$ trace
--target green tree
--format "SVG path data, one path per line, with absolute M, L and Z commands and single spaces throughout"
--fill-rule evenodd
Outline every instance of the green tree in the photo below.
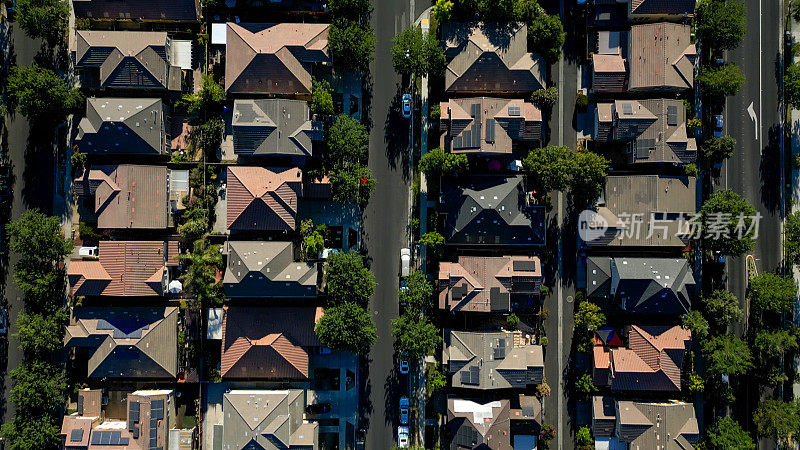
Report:
M 553 425 L 548 423 L 544 423 L 540 428 L 540 433 L 539 437 L 541 441 L 543 441 L 545 445 L 556 437 L 556 431 Z
M 26 296 L 26 306 L 37 311 L 49 311 L 58 306 L 59 298 L 58 296 L 63 294 L 64 283 L 63 282 L 64 274 L 62 270 L 58 270 L 50 267 L 29 261 L 21 260 L 15 264 L 13 278 L 20 289 Z
M 800 107 L 800 62 L 795 62 L 787 67 L 784 76 L 784 96 L 787 102 L 788 103 L 795 108 Z
M 506 322 L 510 327 L 515 328 L 517 327 L 520 321 L 519 317 L 514 313 L 510 313 L 506 318 Z
M 213 117 L 201 125 L 192 128 L 190 135 L 190 141 L 193 146 L 202 150 L 205 155 L 210 159 L 216 158 L 216 154 L 222 143 L 225 129 L 225 125 L 223 121 L 220 117 Z
M 570 183 L 570 192 L 574 203 L 582 207 L 595 201 L 602 192 L 609 162 L 605 158 L 589 151 L 580 151 L 575 153 L 575 158 L 574 171 Z
M 336 168 L 330 175 L 332 195 L 334 200 L 341 203 L 353 203 L 358 205 L 363 208 L 367 205 L 372 192 L 376 186 L 376 181 L 368 167 L 359 164 L 355 164 L 350 166 Z
M 692 310 L 682 318 L 683 322 L 683 326 L 691 330 L 693 337 L 701 340 L 708 336 L 709 330 L 709 323 L 698 310 Z
M 583 426 L 578 429 L 575 437 L 577 448 L 581 450 L 586 449 L 594 449 L 594 439 L 592 438 L 591 431 L 588 426 Z
M 426 389 L 429 394 L 433 394 L 437 392 L 446 386 L 447 382 L 446 377 L 440 369 L 437 364 L 427 364 L 426 373 Z
M 561 57 L 562 47 L 565 41 L 565 33 L 560 19 L 557 15 L 551 16 L 541 12 L 531 22 L 528 27 L 528 34 L 530 41 L 531 48 L 536 49 L 548 63 L 552 64 L 557 62 Z
M 16 6 L 16 22 L 27 35 L 34 39 L 43 39 L 51 48 L 63 43 L 67 30 L 69 18 L 69 6 L 67 1 L 63 0 L 18 0 Z
M 345 21 L 336 21 L 330 26 L 328 41 L 333 61 L 337 66 L 346 70 L 359 70 L 363 71 L 367 70 L 370 63 L 372 61 L 376 38 L 371 27 L 368 25 Z
M 414 25 L 399 33 L 393 40 L 393 44 L 391 52 L 393 65 L 396 72 L 402 75 L 409 75 L 413 73 L 420 74 L 426 74 L 428 69 L 425 42 L 422 31 L 418 26 Z
M 432 181 L 442 175 L 454 175 L 464 173 L 468 170 L 468 161 L 466 155 L 462 154 L 454 154 L 445 152 L 440 146 L 430 150 L 420 158 L 419 169 Z
M 60 426 L 56 424 L 54 419 L 47 415 L 31 416 L 15 415 L 11 421 L 3 424 L 1 433 L 4 443 L 4 448 L 11 450 L 55 450 L 59 448 L 61 444 L 60 431 Z
M 328 0 L 328 6 L 332 14 L 337 18 L 345 18 L 353 20 L 365 20 L 371 10 L 371 5 L 369 0 Z
M 554 107 L 558 100 L 559 91 L 557 87 L 550 87 L 546 89 L 540 89 L 532 93 L 530 98 L 531 102 L 538 106 L 540 109 L 549 111 Z
M 708 248 L 726 255 L 738 256 L 752 249 L 754 244 L 753 233 L 750 229 L 756 212 L 755 208 L 746 200 L 731 190 L 720 190 L 713 193 L 701 208 L 702 230 Z
M 432 14 L 436 19 L 440 23 L 451 19 L 454 6 L 453 0 L 437 0 L 434 7 Z
M 69 88 L 66 82 L 54 72 L 48 69 L 33 65 L 22 67 L 12 67 L 8 82 L 7 90 L 12 102 L 16 106 L 16 110 L 26 116 L 31 121 L 47 120 L 57 122 L 61 120 L 66 113 L 82 104 L 84 99 L 79 90 Z
M 758 355 L 757 363 L 758 369 L 756 372 L 759 379 L 766 385 L 775 385 L 787 381 L 788 377 L 782 367 L 783 357 L 786 353 L 796 350 L 798 345 L 795 335 L 786 330 L 782 330 L 768 331 L 762 330 L 757 333 L 753 343 L 753 352 Z
M 738 0 L 701 0 L 696 3 L 695 20 L 696 30 L 704 45 L 717 50 L 731 50 L 737 47 L 745 35 L 746 27 L 746 12 L 744 4 Z
M 727 136 L 723 136 L 719 138 L 713 137 L 705 141 L 701 147 L 701 153 L 709 162 L 721 162 L 733 155 L 737 141 L 733 137 Z
M 786 262 L 789 267 L 800 263 L 800 211 L 795 211 L 787 215 L 785 223 L 785 240 Z
M 395 351 L 399 354 L 407 355 L 408 359 L 415 360 L 420 359 L 431 354 L 441 342 L 440 330 L 435 326 L 423 318 L 419 317 L 413 317 L 407 314 L 405 314 L 392 321 L 393 327 L 392 334 L 395 339 Z
M 362 307 L 367 307 L 370 298 L 373 294 L 376 285 L 374 276 L 370 270 L 364 266 L 363 256 L 354 251 L 334 253 L 328 257 L 324 277 L 329 297 L 333 304 L 341 304 L 347 302 L 352 302 Z
M 701 87 L 703 92 L 713 97 L 723 97 L 736 94 L 746 81 L 744 74 L 738 66 L 731 63 L 720 66 L 703 66 L 696 77 L 696 81 Z
M 709 318 L 713 326 L 719 330 L 725 329 L 727 326 L 740 320 L 742 316 L 742 312 L 738 305 L 738 300 L 733 293 L 725 290 L 716 290 L 707 297 L 703 298 L 703 302 Z
M 563 191 L 567 188 L 571 175 L 575 170 L 575 163 L 574 152 L 566 146 L 550 146 L 531 150 L 523 161 L 523 168 L 533 175 L 535 184 L 540 192 L 549 192 L 554 190 Z
M 377 337 L 375 325 L 368 311 L 356 304 L 348 301 L 326 309 L 316 325 L 315 332 L 323 345 L 332 349 L 347 351 L 358 354 L 366 354 Z
M 782 276 L 767 272 L 764 272 L 749 279 L 748 285 L 748 289 L 752 307 L 754 312 L 761 312 L 766 311 L 774 313 L 790 313 L 797 293 L 797 287 L 792 276 Z
M 9 398 L 14 402 L 19 414 L 23 415 L 54 414 L 64 407 L 66 400 L 65 393 L 67 386 L 65 375 L 61 368 L 43 360 L 29 360 L 22 363 L 13 369 L 10 374 L 13 384 Z
M 735 376 L 745 374 L 753 367 L 752 358 L 749 347 L 743 340 L 731 335 L 719 335 L 711 338 L 706 341 L 703 346 L 702 351 L 706 361 L 706 367 L 707 373 L 713 377 L 723 375 Z
M 423 245 L 427 246 L 434 250 L 440 248 L 444 243 L 444 237 L 440 233 L 433 231 L 427 232 L 420 237 L 419 243 Z
M 344 114 L 339 114 L 335 119 L 329 129 L 327 138 L 328 156 L 333 166 L 348 166 L 360 164 L 366 164 L 368 155 L 369 136 L 366 127 L 357 120 Z
M 424 38 L 424 52 L 426 60 L 426 72 L 429 77 L 439 77 L 443 76 L 447 66 L 446 58 L 436 34 L 432 33 L 427 33 Z
M 399 302 L 405 309 L 405 313 L 413 317 L 422 316 L 428 312 L 432 305 L 433 286 L 426 278 L 424 272 L 415 269 L 406 279 L 405 287 L 399 291 Z
M 334 111 L 332 92 L 330 84 L 327 80 L 321 79 L 312 79 L 312 96 L 311 109 L 313 114 L 326 115 L 332 115 Z
M 69 319 L 66 313 L 62 308 L 49 314 L 28 313 L 24 311 L 20 312 L 17 318 L 17 336 L 20 347 L 26 355 L 39 358 L 46 359 L 50 354 L 63 349 L 63 344 L 64 328 Z
M 222 105 L 226 97 L 224 87 L 218 83 L 209 75 L 202 74 L 201 89 L 197 94 L 185 94 L 179 103 L 186 106 L 191 123 L 195 125 L 202 124 L 209 115 L 219 115 L 222 109 Z
M 719 419 L 706 430 L 705 447 L 708 450 L 756 450 L 756 445 L 749 433 L 743 429 L 736 420 L 730 417 L 724 417 Z
M 308 257 L 315 257 L 319 255 L 324 248 L 324 237 L 321 228 L 315 225 L 311 219 L 306 219 L 301 222 L 300 231 L 303 249 L 303 253 Z
M 593 342 L 591 333 L 607 321 L 599 306 L 588 301 L 582 301 L 579 305 L 574 317 L 574 327 L 577 334 L 577 345 L 579 350 L 585 352 L 591 351 Z
M 219 251 L 220 245 L 212 245 L 205 239 L 200 239 L 194 242 L 191 253 L 179 255 L 179 260 L 189 267 L 181 278 L 185 289 L 194 294 L 201 306 L 219 306 L 223 303 L 225 298 L 220 284 L 216 284 L 216 271 L 224 269 L 223 259 Z
M 785 402 L 781 400 L 768 399 L 760 401 L 753 415 L 753 420 L 756 426 L 758 435 L 770 439 L 777 439 L 782 447 L 790 447 L 793 442 L 793 437 L 800 428 L 800 414 L 798 411 L 798 404 L 795 402 Z
M 578 394 L 583 398 L 587 398 L 598 390 L 594 384 L 591 373 L 585 373 L 576 378 L 575 384 L 575 388 Z

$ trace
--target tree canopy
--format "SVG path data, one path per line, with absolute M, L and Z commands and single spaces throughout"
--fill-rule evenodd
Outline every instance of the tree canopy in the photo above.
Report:
M 696 3 L 695 20 L 696 30 L 704 45 L 717 50 L 731 50 L 737 47 L 745 35 L 746 27 L 746 12 L 744 3 L 738 0 L 701 0 Z
M 368 311 L 354 303 L 347 301 L 340 304 L 327 308 L 315 327 L 315 332 L 323 345 L 332 349 L 348 351 L 353 353 L 362 354 L 367 353 L 377 337 L 376 328 Z
M 703 298 L 707 315 L 711 323 L 715 328 L 720 330 L 726 328 L 727 326 L 740 320 L 742 316 L 742 311 L 739 307 L 739 303 L 734 294 L 726 290 L 716 290 L 707 297 Z
M 354 251 L 336 253 L 329 256 L 324 276 L 329 297 L 333 304 L 341 304 L 347 302 L 352 302 L 362 307 L 367 307 L 370 298 L 373 294 L 376 283 L 372 272 L 364 266 L 363 256 Z
M 78 89 L 70 89 L 64 79 L 51 70 L 33 64 L 25 67 L 12 67 L 8 82 L 7 90 L 11 99 L 17 110 L 32 121 L 47 120 L 57 122 L 69 111 L 78 107 L 83 103 L 84 98 Z
M 64 328 L 69 319 L 65 311 L 61 309 L 49 314 L 28 313 L 24 311 L 20 312 L 17 318 L 18 339 L 20 347 L 24 353 L 38 357 L 44 357 L 63 348 L 63 342 Z
M 701 147 L 701 153 L 705 159 L 711 162 L 721 162 L 733 155 L 737 141 L 733 137 L 727 136 L 723 136 L 719 138 L 713 137 L 704 141 Z
M 355 70 L 366 71 L 373 58 L 373 53 L 376 40 L 372 27 L 368 25 L 350 21 L 334 21 L 329 30 L 328 42 L 334 64 L 346 70 Z
M 331 172 L 330 177 L 333 200 L 342 203 L 353 203 L 358 205 L 363 208 L 367 205 L 372 192 L 376 186 L 376 181 L 368 167 L 360 164 L 356 164 L 345 167 L 340 167 L 336 168 Z
M 692 333 L 693 338 L 704 339 L 709 334 L 709 323 L 698 310 L 691 310 L 689 313 L 683 316 L 683 326 L 687 327 Z
M 65 393 L 67 386 L 65 374 L 57 365 L 41 360 L 26 360 L 12 370 L 10 374 L 13 384 L 9 398 L 14 402 L 19 412 L 23 414 L 36 415 L 58 412 L 64 405 L 66 400 Z
M 312 96 L 311 109 L 313 114 L 330 115 L 334 113 L 332 91 L 329 81 L 322 79 L 312 79 Z
M 368 0 L 328 0 L 328 6 L 332 14 L 337 18 L 347 18 L 353 20 L 364 20 L 371 10 L 371 2 Z
M 719 419 L 706 430 L 705 447 L 708 450 L 756 450 L 756 445 L 749 433 L 742 428 L 736 420 L 730 417 L 724 417 Z
M 339 114 L 335 119 L 329 128 L 326 141 L 328 149 L 329 164 L 335 166 L 348 166 L 356 164 L 365 164 L 368 157 L 369 136 L 366 127 L 357 120 L 344 114 Z
M 324 237 L 325 225 L 315 225 L 311 219 L 306 219 L 301 222 L 300 229 L 303 251 L 307 258 L 311 257 L 315 258 L 323 251 L 325 242 Z
M 709 249 L 720 252 L 726 255 L 738 256 L 752 249 L 754 244 L 755 228 L 759 223 L 753 218 L 757 215 L 755 208 L 745 199 L 741 197 L 732 190 L 727 189 L 714 192 L 701 208 L 702 227 L 703 237 Z
M 433 286 L 426 278 L 424 272 L 415 269 L 405 280 L 405 287 L 399 290 L 399 299 L 400 303 L 411 316 L 420 316 L 426 314 L 432 305 Z
M 31 416 L 15 415 L 11 421 L 3 424 L 1 433 L 4 440 L 4 446 L 10 450 L 55 450 L 59 448 L 62 440 L 60 437 L 60 426 L 55 423 L 55 419 L 47 415 Z
M 746 81 L 744 74 L 736 64 L 731 63 L 718 66 L 703 66 L 696 77 L 696 81 L 701 87 L 703 92 L 713 97 L 719 98 L 736 94 Z
M 605 324 L 606 319 L 599 306 L 588 301 L 582 301 L 579 305 L 574 317 L 574 328 L 577 335 L 576 342 L 579 350 L 586 352 L 591 351 L 592 343 L 592 337 L 590 332 Z
M 550 146 L 530 151 L 523 161 L 523 166 L 525 170 L 532 173 L 536 188 L 543 192 L 558 190 L 562 191 L 569 189 L 574 201 L 581 203 L 587 203 L 593 201 L 601 193 L 608 166 L 608 161 L 600 155 L 587 151 L 574 152 L 565 146 Z
M 800 107 L 800 62 L 795 62 L 786 68 L 784 76 L 784 96 L 787 102 L 795 108 Z
M 767 399 L 760 402 L 753 414 L 753 419 L 759 436 L 773 439 L 777 438 L 782 447 L 787 447 L 791 446 L 793 439 L 800 427 L 800 413 L 797 401 L 789 402 L 785 402 L 781 400 Z
M 790 267 L 796 264 L 800 263 L 800 210 L 787 214 L 785 225 L 785 241 L 786 261 L 788 266 Z
M 16 22 L 29 37 L 43 39 L 50 48 L 63 43 L 66 34 L 69 18 L 69 3 L 65 0 L 18 0 L 16 4 Z
M 751 278 L 748 283 L 748 289 L 751 302 L 751 306 L 754 311 L 780 313 L 786 313 L 791 312 L 793 303 L 797 292 L 797 287 L 792 276 L 782 276 L 767 272 L 765 272 Z
M 726 375 L 731 376 L 741 375 L 747 373 L 753 366 L 752 358 L 749 347 L 744 341 L 737 337 L 727 334 L 712 337 L 705 342 L 703 346 L 702 351 L 706 361 L 706 369 L 708 374 L 712 376 Z
M 548 15 L 541 10 L 531 21 L 528 26 L 528 35 L 531 41 L 530 46 L 535 51 L 541 54 L 546 61 L 551 64 L 555 63 L 561 58 L 562 48 L 565 41 L 566 34 L 559 16 L 555 15 Z
M 441 342 L 440 330 L 435 326 L 422 317 L 414 317 L 409 314 L 404 314 L 392 321 L 393 327 L 392 334 L 395 339 L 395 350 L 398 354 L 405 355 L 412 360 L 416 360 L 431 354 Z
M 182 277 L 185 289 L 193 294 L 202 306 L 218 306 L 222 304 L 225 297 L 220 283 L 216 283 L 216 271 L 224 269 L 223 259 L 219 251 L 219 245 L 212 245 L 205 239 L 199 239 L 193 243 L 192 252 L 185 254 L 180 254 L 179 259 L 189 267 Z
M 466 172 L 468 167 L 468 161 L 465 154 L 454 154 L 445 152 L 440 146 L 430 150 L 420 158 L 419 164 L 419 168 L 431 181 L 441 175 L 453 175 Z
M 201 90 L 195 94 L 185 94 L 180 102 L 186 106 L 190 121 L 194 124 L 201 124 L 205 122 L 209 115 L 218 115 L 221 113 L 222 105 L 226 97 L 225 89 L 210 76 L 206 74 L 202 74 Z

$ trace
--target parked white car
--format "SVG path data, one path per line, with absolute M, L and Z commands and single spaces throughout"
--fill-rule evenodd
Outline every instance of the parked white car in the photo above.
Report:
M 398 426 L 397 433 L 397 440 L 399 448 L 409 448 L 409 430 L 408 426 Z
M 409 398 L 404 396 L 400 398 L 399 402 L 400 418 L 400 423 L 403 425 L 407 425 L 409 420 Z
M 410 272 L 411 256 L 411 252 L 409 248 L 403 248 L 400 250 L 401 268 L 401 277 L 407 277 Z
M 98 250 L 98 246 L 82 246 L 79 250 L 79 256 L 84 259 L 94 259 L 99 257 Z

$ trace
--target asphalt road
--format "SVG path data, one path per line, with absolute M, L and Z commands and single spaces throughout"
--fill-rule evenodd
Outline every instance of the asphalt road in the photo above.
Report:
M 372 122 L 370 137 L 369 166 L 378 183 L 364 214 L 364 232 L 367 255 L 378 284 L 371 302 L 371 309 L 377 329 L 378 338 L 369 356 L 368 378 L 362 392 L 362 413 L 363 425 L 367 430 L 366 449 L 388 449 L 395 445 L 397 420 L 397 401 L 402 394 L 399 373 L 395 369 L 390 321 L 398 316 L 399 250 L 407 246 L 408 196 L 411 179 L 407 168 L 409 151 L 409 122 L 402 118 L 399 107 L 403 89 L 400 77 L 394 73 L 390 54 L 393 37 L 411 24 L 430 3 L 418 0 L 415 8 L 412 0 L 373 0 L 372 22 L 377 38 L 375 59 L 371 67 L 372 97 L 369 111 Z
M 4 151 L 13 166 L 13 193 L 10 220 L 18 219 L 27 209 L 38 208 L 47 213 L 51 213 L 53 197 L 53 167 L 52 148 L 43 147 L 42 151 L 35 150 L 36 145 L 29 141 L 30 127 L 26 118 L 21 115 L 8 115 L 6 119 L 6 128 L 3 140 Z M 7 350 L 8 354 L 4 383 L 4 422 L 9 421 L 15 413 L 14 405 L 9 401 L 10 381 L 8 373 L 22 361 L 22 355 L 17 341 L 13 336 L 17 331 L 14 324 L 17 316 L 23 305 L 21 293 L 12 278 L 11 266 L 19 259 L 13 254 L 8 256 L 7 263 L 4 267 L 5 286 L 4 295 L 8 303 L 10 327 Z M 41 42 L 30 39 L 17 27 L 12 24 L 10 34 L 10 61 L 19 66 L 29 65 L 40 48 Z M 52 134 L 44 131 L 44 135 Z
M 781 137 L 778 87 L 780 80 L 778 73 L 781 62 L 779 57 L 781 29 L 778 25 L 782 12 L 782 1 L 746 1 L 748 33 L 741 45 L 727 55 L 728 60 L 737 64 L 744 72 L 747 81 L 738 94 L 728 98 L 724 112 L 725 124 L 725 133 L 735 138 L 738 144 L 735 154 L 724 164 L 720 175 L 714 182 L 714 189 L 731 189 L 750 201 L 761 215 L 759 233 L 753 252 L 759 273 L 778 270 L 782 259 L 782 245 L 780 141 Z M 726 287 L 740 299 L 741 307 L 748 312 L 745 296 L 747 274 L 744 257 L 728 259 Z M 742 412 L 739 418 L 746 427 L 751 428 L 747 410 L 738 406 L 733 410 Z M 746 324 L 742 323 L 734 327 L 734 332 L 740 336 L 746 329 Z M 748 112 L 751 104 L 757 120 L 757 125 Z M 749 410 L 756 406 L 750 402 Z M 767 444 L 762 442 L 760 448 Z

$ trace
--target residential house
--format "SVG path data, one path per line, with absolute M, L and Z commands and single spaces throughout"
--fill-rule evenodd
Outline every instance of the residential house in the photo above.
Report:
M 201 7 L 198 0 L 127 0 L 123 1 L 115 0 L 71 0 L 75 16 L 82 19 L 109 20 L 120 19 L 151 22 L 199 22 Z
M 699 428 L 693 404 L 674 400 L 665 402 L 616 401 L 613 397 L 594 396 L 592 400 L 592 422 L 596 448 L 618 448 L 645 449 L 654 448 L 690 450 L 695 448 L 700 438 Z
M 70 324 L 66 329 L 65 347 L 77 349 L 79 355 L 87 358 L 88 378 L 152 378 L 175 379 L 178 372 L 177 343 L 178 307 L 74 307 Z
M 66 450 L 79 450 L 102 449 L 116 450 L 137 449 L 158 449 L 174 448 L 170 440 L 170 436 L 181 431 L 174 428 L 176 424 L 176 411 L 174 391 L 170 389 L 137 390 L 127 395 L 125 409 L 126 413 L 125 417 L 108 417 L 107 412 L 111 409 L 101 410 L 102 391 L 98 389 L 83 389 L 78 391 L 78 412 L 63 417 L 61 432 Z
M 441 183 L 440 212 L 443 216 L 443 232 L 446 244 L 463 245 L 543 245 L 545 241 L 544 211 L 543 207 L 534 205 L 535 201 L 524 188 L 524 176 L 473 175 L 468 177 L 443 178 Z
M 227 229 L 231 231 L 293 231 L 297 228 L 296 219 L 298 199 L 302 191 L 302 171 L 298 168 L 271 168 L 240 166 L 228 166 L 227 171 Z
M 697 54 L 695 46 L 691 41 L 690 33 L 691 29 L 690 25 L 663 22 L 658 23 L 635 25 L 631 27 L 629 43 L 630 47 L 628 55 L 629 75 L 628 90 L 633 91 L 648 91 L 652 90 L 678 92 L 693 88 L 694 65 Z
M 601 220 L 604 228 L 597 238 L 584 243 L 592 247 L 673 247 L 682 248 L 687 245 L 691 233 L 690 220 L 697 210 L 696 206 L 695 177 L 644 175 L 607 176 L 604 193 L 596 204 L 597 218 Z
M 451 450 L 477 450 L 490 448 L 494 450 L 513 450 L 510 433 L 510 402 L 506 399 L 484 403 L 478 403 L 473 401 L 454 398 L 449 398 L 447 409 L 446 438 L 445 447 Z
M 629 7 L 628 15 L 631 20 L 651 20 L 655 19 L 668 20 L 675 20 L 685 18 L 694 14 L 695 8 L 695 0 L 672 0 L 668 1 L 656 0 L 627 0 Z
M 163 166 L 121 164 L 97 166 L 86 169 L 82 175 L 74 180 L 73 189 L 77 196 L 93 196 L 95 200 L 95 209 L 98 227 L 102 229 L 164 229 L 171 226 L 170 209 L 169 205 L 170 199 L 169 170 Z
M 625 92 L 627 88 L 627 74 L 625 58 L 623 52 L 626 48 L 627 32 L 605 30 L 597 32 L 597 46 L 596 50 L 592 55 L 592 67 L 593 71 L 592 90 L 597 93 L 616 93 Z
M 513 448 L 516 450 L 533 450 L 537 448 L 538 438 L 541 432 L 542 418 L 542 402 L 537 396 L 520 394 L 517 399 L 517 404 L 513 404 L 515 399 L 512 399 L 512 403 L 510 411 L 510 416 L 511 434 L 513 438 Z
M 322 315 L 322 308 L 309 307 L 231 308 L 225 307 L 222 329 L 221 375 L 224 379 L 308 380 L 309 376 L 309 356 L 313 348 L 321 345 L 314 331 L 315 325 Z
M 288 99 L 237 99 L 234 103 L 234 107 L 232 124 L 234 151 L 237 155 L 258 156 L 282 156 L 295 158 L 301 165 L 313 152 L 313 142 L 323 140 L 322 122 L 311 120 L 308 102 Z
M 99 259 L 78 259 L 70 261 L 67 274 L 73 296 L 120 296 L 125 297 L 160 296 L 165 294 L 172 277 L 171 270 L 179 265 L 177 258 L 178 252 L 178 241 L 99 241 Z
M 319 448 L 319 426 L 317 422 L 309 422 L 304 420 L 306 401 L 306 392 L 300 389 L 278 390 L 246 390 L 234 389 L 224 393 L 222 406 L 223 422 L 223 436 L 220 448 L 241 450 L 248 449 L 279 450 L 285 449 L 298 450 L 315 450 Z
M 591 256 L 586 259 L 586 295 L 591 298 L 613 299 L 618 301 L 622 310 L 631 314 L 680 315 L 688 314 L 695 285 L 695 281 L 687 259 L 683 258 L 640 258 Z
M 524 308 L 534 295 L 538 294 L 543 280 L 541 262 L 537 256 L 508 256 L 498 257 L 476 256 L 459 256 L 458 262 L 440 262 L 438 279 L 439 299 L 439 308 L 451 312 L 459 311 L 470 312 L 510 312 Z
M 484 390 L 514 388 L 521 389 L 542 383 L 544 370 L 543 351 L 541 345 L 534 345 L 520 332 L 479 332 L 444 330 L 444 345 L 442 363 L 452 377 L 452 387 Z
M 226 245 L 228 261 L 223 280 L 223 285 L 226 296 L 231 297 L 289 297 L 293 298 L 316 297 L 320 280 L 318 264 L 313 262 L 295 261 L 292 242 L 276 241 L 228 241 Z
M 330 63 L 328 44 L 329 24 L 303 23 L 242 24 L 228 23 L 226 42 L 225 89 L 230 94 L 310 95 L 313 65 Z
M 128 155 L 132 154 L 151 155 L 161 155 L 167 152 L 166 118 L 162 100 L 155 98 L 88 98 L 86 102 L 86 116 L 80 121 L 75 142 L 81 152 L 96 155 Z
M 529 53 L 527 47 L 528 37 L 527 24 L 466 23 L 446 22 L 442 24 L 442 34 L 445 46 L 445 55 L 448 62 L 445 78 L 445 91 L 451 92 L 498 93 L 528 93 L 545 87 L 546 79 L 546 62 L 537 54 Z
M 442 132 L 441 139 L 441 147 L 451 153 L 499 155 L 510 155 L 516 144 L 540 142 L 542 138 L 542 114 L 539 108 L 529 102 L 519 99 L 481 98 L 456 98 L 440 104 L 441 110 L 440 127 Z
M 166 32 L 138 31 L 78 30 L 77 37 L 76 67 L 81 75 L 81 85 L 86 88 L 104 88 L 166 90 L 178 92 L 181 88 L 181 68 L 172 61 L 177 58 L 171 45 L 172 43 Z
M 598 103 L 595 113 L 595 140 L 601 142 L 623 142 L 628 164 L 651 163 L 690 164 L 695 162 L 697 157 L 697 146 L 695 138 L 686 130 L 686 110 L 682 101 L 677 99 L 650 99 L 648 100 L 617 100 L 612 103 Z
M 607 346 L 596 335 L 593 353 L 593 381 L 597 387 L 609 387 L 614 391 L 648 391 L 681 392 L 681 372 L 685 355 L 691 345 L 691 331 L 680 326 L 632 325 L 628 331 L 628 348 Z

